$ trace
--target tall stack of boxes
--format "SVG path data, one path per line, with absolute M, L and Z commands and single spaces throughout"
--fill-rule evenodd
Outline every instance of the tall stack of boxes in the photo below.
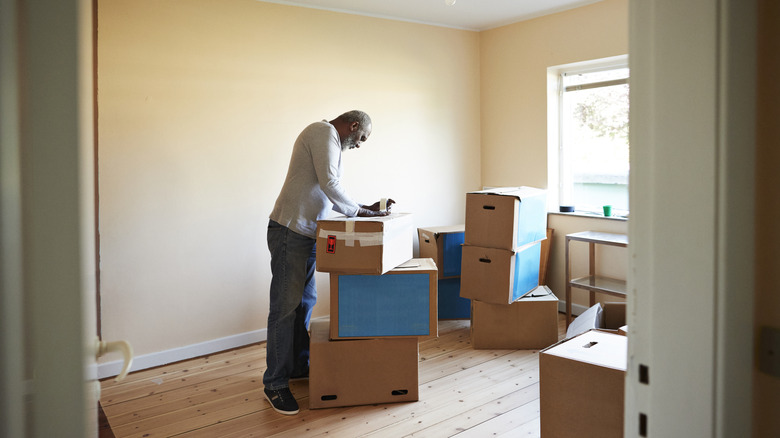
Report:
M 311 321 L 309 392 L 309 408 L 322 408 L 418 400 L 418 338 L 436 337 L 438 333 L 436 302 L 438 271 L 433 259 L 413 258 L 413 226 L 410 214 L 395 213 L 388 216 L 373 218 L 337 218 L 319 221 L 317 233 L 317 271 L 330 272 L 330 319 Z
M 438 267 L 438 319 L 469 319 L 471 314 L 471 301 L 460 296 L 461 277 L 462 246 L 465 236 L 465 225 L 418 228 L 419 253 L 420 257 L 433 259 Z
M 476 349 L 541 349 L 557 342 L 557 298 L 545 285 L 539 286 L 541 245 L 547 233 L 546 191 L 531 187 L 513 187 L 492 189 L 467 193 L 465 235 L 462 253 L 461 297 L 472 299 L 471 316 L 472 347 Z

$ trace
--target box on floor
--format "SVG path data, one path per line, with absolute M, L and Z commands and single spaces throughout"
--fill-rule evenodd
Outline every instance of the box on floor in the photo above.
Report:
M 466 245 L 463 246 L 463 256 L 461 280 L 461 297 L 496 304 L 510 304 L 527 293 L 539 286 L 539 277 L 541 241 L 536 241 L 514 250 L 509 250 Z
M 541 436 L 548 438 L 583 436 L 613 437 L 618 438 L 623 436 L 624 390 L 627 361 L 627 338 L 618 334 L 596 330 L 591 330 L 575 337 L 564 340 L 541 351 L 539 356 L 540 376 L 540 410 Z
M 332 339 L 363 338 L 393 336 L 438 337 L 437 306 L 437 268 L 431 259 L 414 258 L 382 275 L 330 273 L 330 318 L 331 328 L 330 335 Z
M 466 204 L 465 245 L 512 250 L 530 243 L 542 240 L 546 237 L 547 211 L 546 200 L 546 191 L 537 188 L 527 187 L 512 187 L 508 188 L 497 188 L 467 193 Z
M 461 276 L 461 259 L 462 253 L 461 246 L 464 242 L 465 234 L 465 225 L 457 225 L 453 226 L 443 226 L 422 228 L 418 228 L 419 254 L 421 258 L 432 258 L 436 264 L 439 270 L 439 279 L 441 279 Z
M 411 213 L 394 213 L 383 217 L 360 218 L 337 217 L 318 221 L 316 236 L 316 269 L 321 272 L 359 273 L 366 274 L 382 274 L 413 258 L 414 230 Z
M 453 277 L 455 278 L 438 279 L 438 320 L 455 319 L 469 319 L 471 315 L 471 300 L 460 296 L 461 282 L 461 277 Z
M 471 337 L 472 347 L 476 349 L 540 349 L 550 346 L 558 341 L 558 299 L 547 286 L 540 286 L 530 293 L 511 304 L 493 304 L 472 300 Z
M 416 338 L 384 338 L 349 340 L 329 340 L 329 332 L 330 322 L 325 319 L 311 321 L 309 392 L 309 407 L 313 409 L 383 403 L 415 401 L 419 400 L 418 381 L 418 342 Z

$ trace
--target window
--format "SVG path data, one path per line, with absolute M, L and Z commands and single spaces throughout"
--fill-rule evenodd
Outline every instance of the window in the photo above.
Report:
M 628 138 L 629 122 L 629 72 L 626 56 L 590 62 L 548 68 L 548 130 L 549 152 L 548 167 L 551 208 L 557 211 L 559 206 L 573 206 L 577 212 L 601 214 L 603 205 L 611 205 L 614 216 L 626 216 L 628 211 L 629 142 Z

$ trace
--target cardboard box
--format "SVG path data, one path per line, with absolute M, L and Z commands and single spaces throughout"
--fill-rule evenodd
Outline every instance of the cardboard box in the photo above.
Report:
M 460 277 L 441 279 L 438 280 L 438 320 L 451 319 L 469 319 L 471 315 L 471 300 L 460 296 L 461 282 Z
M 541 351 L 539 356 L 540 376 L 540 410 L 541 436 L 548 438 L 579 436 L 584 437 L 623 437 L 623 425 L 624 384 L 627 364 L 627 337 L 592 329 L 573 338 L 562 341 Z
M 464 242 L 465 234 L 465 225 L 457 225 L 455 226 L 444 226 L 438 227 L 418 228 L 419 252 L 421 258 L 432 258 L 439 269 L 439 279 L 441 279 L 461 276 L 461 265 L 462 251 L 461 246 Z
M 530 187 L 517 187 L 513 188 L 499 188 L 467 193 L 466 204 L 465 241 L 466 245 L 512 250 L 530 243 L 545 239 L 547 219 L 546 191 Z
M 539 277 L 541 240 L 514 250 L 509 250 L 463 245 L 463 254 L 461 284 L 461 296 L 467 298 L 495 304 L 510 304 L 539 286 Z
M 418 341 L 413 338 L 385 338 L 338 341 L 330 341 L 328 334 L 330 324 L 329 320 L 312 320 L 311 325 L 309 392 L 309 407 L 312 409 L 382 403 L 418 401 Z
M 474 349 L 542 349 L 554 344 L 558 341 L 558 299 L 547 286 L 540 286 L 530 293 L 511 304 L 492 304 L 472 300 L 471 334 L 471 342 Z
M 438 270 L 432 259 L 411 259 L 406 263 L 382 275 L 350 274 L 330 273 L 330 287 L 331 339 L 364 338 L 395 336 L 436 337 L 438 333 L 437 310 L 437 278 Z
M 365 274 L 383 274 L 411 259 L 413 255 L 414 228 L 411 213 L 394 213 L 383 217 L 362 218 L 358 217 L 354 218 L 340 217 L 318 221 L 316 257 L 316 269 L 321 272 L 358 273 Z

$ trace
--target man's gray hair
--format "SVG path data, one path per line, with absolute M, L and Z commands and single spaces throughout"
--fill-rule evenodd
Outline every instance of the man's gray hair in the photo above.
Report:
M 362 111 L 358 110 L 352 110 L 339 115 L 338 119 L 348 123 L 358 122 L 361 127 L 367 127 L 372 126 L 372 122 L 370 116 L 366 113 Z

